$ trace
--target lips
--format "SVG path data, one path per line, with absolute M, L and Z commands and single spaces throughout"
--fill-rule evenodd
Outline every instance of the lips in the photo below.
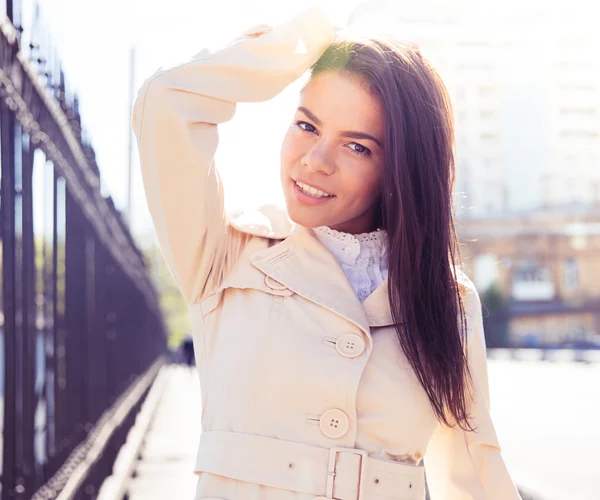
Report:
M 327 204 L 332 200 L 336 198 L 336 196 L 301 182 L 293 181 L 293 191 L 295 195 L 295 199 L 304 206 L 315 206 Z
M 328 198 L 333 197 L 333 195 L 317 187 L 300 181 L 294 180 L 297 187 L 305 194 L 313 197 L 318 199 L 323 198 Z

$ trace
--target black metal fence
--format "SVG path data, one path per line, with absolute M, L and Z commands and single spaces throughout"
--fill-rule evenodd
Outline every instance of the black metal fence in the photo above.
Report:
M 156 295 L 142 257 L 112 200 L 103 196 L 93 149 L 82 135 L 77 99 L 68 93 L 62 72 L 48 67 L 42 56 L 31 56 L 41 47 L 30 41 L 25 55 L 17 1 L 6 0 L 0 13 L 0 153 L 1 168 L 0 221 L 0 499 L 94 498 L 104 477 L 109 476 L 113 461 L 166 349 L 165 333 Z

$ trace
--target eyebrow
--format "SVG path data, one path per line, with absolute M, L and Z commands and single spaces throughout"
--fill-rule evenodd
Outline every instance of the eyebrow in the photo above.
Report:
M 383 149 L 381 142 L 376 138 L 367 133 L 354 131 L 342 131 L 341 135 L 345 137 L 357 139 L 365 139 L 370 140 L 376 143 L 379 147 Z M 304 114 L 311 120 L 320 126 L 321 122 L 312 112 L 303 106 L 299 106 L 297 111 L 301 111 Z

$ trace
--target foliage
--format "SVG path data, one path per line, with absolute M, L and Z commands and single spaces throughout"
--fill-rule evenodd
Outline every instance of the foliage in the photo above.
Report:
M 174 280 L 168 268 L 160 250 L 155 244 L 145 252 L 147 262 L 151 271 L 154 283 L 160 298 L 160 304 L 165 320 L 168 332 L 168 344 L 171 349 L 178 349 L 182 341 L 191 331 L 191 323 L 188 310 L 187 305 Z
M 483 311 L 483 320 L 486 343 L 488 347 L 508 347 L 508 310 L 509 302 L 503 293 L 499 285 L 495 282 L 481 294 L 481 299 Z
M 508 301 L 498 283 L 494 283 L 484 291 L 481 296 L 481 301 L 484 306 L 490 313 L 495 312 L 506 312 L 508 307 Z

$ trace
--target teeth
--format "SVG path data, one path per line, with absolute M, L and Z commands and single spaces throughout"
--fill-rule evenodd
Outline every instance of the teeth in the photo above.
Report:
M 316 198 L 327 197 L 331 196 L 329 194 L 307 185 L 300 182 L 296 182 L 296 183 L 301 190 L 306 194 L 308 194 Z

